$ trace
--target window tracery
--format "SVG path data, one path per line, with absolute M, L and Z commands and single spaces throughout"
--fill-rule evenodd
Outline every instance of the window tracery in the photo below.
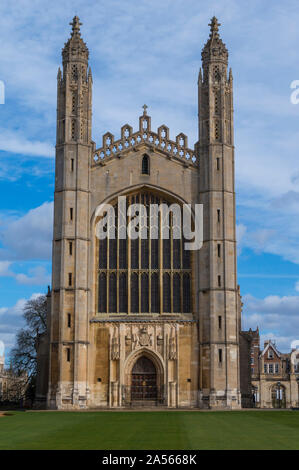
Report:
M 98 246 L 98 312 L 111 314 L 124 313 L 142 314 L 151 313 L 191 313 L 191 259 L 190 252 L 184 249 L 184 239 L 178 239 L 173 237 L 175 225 L 171 210 L 169 221 L 169 239 L 162 239 L 161 234 L 162 215 L 159 211 L 157 230 L 160 235 L 158 239 L 150 238 L 149 222 L 150 218 L 148 209 L 147 216 L 147 239 L 118 239 L 117 234 L 115 239 L 97 240 Z M 127 206 L 139 202 L 149 207 L 149 203 L 164 204 L 169 207 L 172 203 L 157 195 L 147 191 L 128 195 L 126 199 Z M 114 205 L 115 213 L 117 213 L 117 204 Z

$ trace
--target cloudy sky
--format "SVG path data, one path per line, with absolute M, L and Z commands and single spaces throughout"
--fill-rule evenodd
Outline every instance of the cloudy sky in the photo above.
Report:
M 273 337 L 282 351 L 288 351 L 292 340 L 299 339 L 299 106 L 291 103 L 291 83 L 299 78 L 299 8 L 297 0 L 209 0 L 114 0 L 72 1 L 2 0 L 0 7 L 0 79 L 5 83 L 5 104 L 0 105 L 0 286 L 0 338 L 8 350 L 13 344 L 16 330 L 22 325 L 21 313 L 26 300 L 44 291 L 50 282 L 52 221 L 54 181 L 54 160 L 57 69 L 61 61 L 61 50 L 70 33 L 69 22 L 76 13 L 83 23 L 82 35 L 89 48 L 94 85 L 93 94 L 93 138 L 98 144 L 106 130 L 119 135 L 121 126 L 127 122 L 136 128 L 142 105 L 147 103 L 154 128 L 164 123 L 170 127 L 171 138 L 182 132 L 188 135 L 191 143 L 197 141 L 197 91 L 196 86 L 202 48 L 209 34 L 208 22 L 214 13 L 222 24 L 221 35 L 229 50 L 234 80 L 237 210 L 239 244 L 238 271 L 244 305 L 243 328 L 260 326 L 263 338 Z

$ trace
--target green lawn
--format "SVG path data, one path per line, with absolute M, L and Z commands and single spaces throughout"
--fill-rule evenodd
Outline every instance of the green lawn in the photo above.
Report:
M 129 449 L 163 450 L 214 449 L 299 449 L 299 412 L 291 411 L 264 411 L 220 412 L 179 411 L 175 412 L 161 411 L 154 412 L 12 412 L 12 416 L 0 417 L 0 449 Z

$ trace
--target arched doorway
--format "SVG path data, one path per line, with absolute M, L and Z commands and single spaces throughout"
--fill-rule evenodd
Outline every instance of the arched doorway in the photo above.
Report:
M 272 404 L 273 408 L 285 408 L 286 406 L 286 392 L 285 387 L 278 383 L 272 387 L 272 391 L 271 396 L 272 394 Z
M 131 402 L 150 401 L 157 401 L 157 373 L 156 368 L 154 364 L 149 358 L 145 356 L 141 356 L 136 362 L 133 367 L 131 377 Z

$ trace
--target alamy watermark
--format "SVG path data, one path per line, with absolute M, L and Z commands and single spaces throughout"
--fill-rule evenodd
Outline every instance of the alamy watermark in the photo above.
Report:
M 96 218 L 101 217 L 96 226 L 96 235 L 98 239 L 115 239 L 117 234 L 117 239 L 127 239 L 127 237 L 133 240 L 139 239 L 168 239 L 171 237 L 174 239 L 185 239 L 184 249 L 188 251 L 198 250 L 202 247 L 203 241 L 203 204 L 195 204 L 193 212 L 191 204 L 185 204 L 181 205 L 174 203 L 170 205 L 164 204 L 153 204 L 145 205 L 141 203 L 132 204 L 127 206 L 126 196 L 119 196 L 118 199 L 117 209 L 113 206 L 109 204 L 101 204 L 96 211 Z
M 295 80 L 291 82 L 290 87 L 290 88 L 294 90 L 291 94 L 290 99 L 291 104 L 297 105 L 298 103 L 299 105 L 299 80 Z

